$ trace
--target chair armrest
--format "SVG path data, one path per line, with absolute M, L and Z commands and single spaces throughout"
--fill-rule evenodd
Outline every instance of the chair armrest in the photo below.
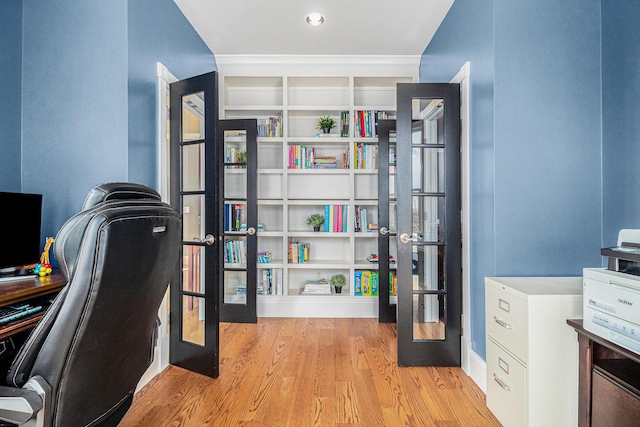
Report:
M 21 388 L 16 388 L 5 386 L 0 386 L 0 420 L 18 424 L 23 424 L 34 418 L 43 408 L 47 407 L 50 400 L 50 387 L 41 377 L 37 376 L 32 378 Z M 40 414 L 45 416 L 48 414 Z

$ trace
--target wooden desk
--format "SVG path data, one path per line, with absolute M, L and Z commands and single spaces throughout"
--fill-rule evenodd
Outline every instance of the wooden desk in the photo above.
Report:
M 0 307 L 15 303 L 29 300 L 41 296 L 56 293 L 65 286 L 66 281 L 62 274 L 59 270 L 55 270 L 49 276 L 33 278 L 28 278 L 6 282 L 0 282 Z M 3 326 L 0 326 L 0 339 L 6 338 L 20 332 L 34 327 L 44 314 L 44 310 L 41 314 L 25 319 L 19 322 Z
M 574 328 L 578 335 L 579 357 L 578 426 L 637 426 L 640 415 L 640 356 L 584 329 L 582 320 L 570 320 L 566 322 Z

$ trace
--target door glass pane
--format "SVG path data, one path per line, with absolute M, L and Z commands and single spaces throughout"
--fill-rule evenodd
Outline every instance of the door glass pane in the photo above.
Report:
M 225 166 L 224 171 L 225 175 L 224 180 L 224 197 L 228 199 L 233 198 L 246 199 L 247 195 L 247 171 L 246 166 L 247 162 L 246 137 L 246 130 L 224 130 L 224 137 Z
M 204 165 L 205 147 L 203 143 L 199 143 L 195 144 L 187 145 L 182 146 L 182 166 L 183 176 L 182 185 L 183 191 L 193 191 L 204 190 Z
M 412 144 L 444 144 L 444 100 L 440 99 L 423 99 L 413 98 L 412 113 L 413 126 L 412 135 Z
M 393 233 L 397 232 L 397 203 L 398 202 L 394 201 L 389 203 L 389 227 L 388 227 Z
M 239 304 L 246 305 L 246 291 L 247 293 L 246 284 L 246 271 L 224 271 L 224 304 Z
M 443 242 L 445 237 L 445 226 L 444 222 L 445 214 L 445 201 L 443 197 L 434 197 L 414 196 L 412 199 L 412 209 L 413 237 L 423 242 Z
M 202 220 L 204 217 L 204 195 L 187 195 L 182 197 L 183 207 L 182 206 L 183 218 L 183 241 L 200 241 L 201 238 L 205 236 L 204 229 L 203 230 L 204 224 Z
M 225 178 L 224 187 L 224 197 L 227 199 L 247 199 L 247 173 L 246 169 L 224 169 Z
M 225 167 L 231 169 L 245 169 L 247 160 L 246 157 L 247 152 L 246 147 L 246 130 L 225 130 L 224 133 Z
M 205 138 L 205 132 L 204 119 L 205 115 L 204 96 L 204 91 L 191 94 L 182 97 L 182 142 L 202 140 Z
M 444 260 L 445 250 L 444 246 L 413 245 L 413 264 L 412 268 L 413 276 L 413 290 L 444 290 L 444 281 L 445 277 L 444 264 Z
M 224 243 L 224 260 L 225 268 L 246 268 L 246 247 L 247 241 L 246 237 L 238 236 L 239 237 L 231 236 L 226 236 Z
M 183 303 L 182 336 L 182 340 L 188 342 L 204 346 L 205 328 L 205 298 L 189 296 L 183 296 Z
M 413 184 L 412 186 L 413 192 L 430 193 L 444 193 L 444 148 L 428 148 L 412 147 L 413 177 Z
M 445 340 L 445 295 L 420 294 L 413 294 L 413 340 Z
M 204 281 L 205 255 L 204 247 L 192 245 L 183 245 L 183 264 L 182 268 L 183 274 L 183 290 L 204 295 L 205 291 Z
M 396 178 L 397 172 L 396 144 L 396 131 L 391 131 L 389 137 L 389 195 L 390 199 L 395 199 L 397 196 L 397 182 Z

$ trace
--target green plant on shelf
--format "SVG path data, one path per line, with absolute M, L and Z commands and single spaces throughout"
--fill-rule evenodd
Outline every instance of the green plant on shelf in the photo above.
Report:
M 330 279 L 330 284 L 336 287 L 336 288 L 340 288 L 344 286 L 346 283 L 346 278 L 344 274 L 335 274 L 337 275 L 333 275 Z
M 246 150 L 241 150 L 236 153 L 238 163 L 246 163 L 247 159 L 247 155 Z
M 323 225 L 325 220 L 324 216 L 320 214 L 313 214 L 308 217 L 306 221 L 307 225 L 311 225 L 314 229 L 315 231 L 319 231 L 321 225 Z
M 318 119 L 317 124 L 317 128 L 321 130 L 325 133 L 329 133 L 331 129 L 332 129 L 336 126 L 335 121 L 332 117 L 328 116 L 323 116 Z
M 330 279 L 330 283 L 335 289 L 336 293 L 341 293 L 342 289 L 342 288 L 346 283 L 346 278 L 344 274 L 335 274 L 337 275 L 333 275 Z

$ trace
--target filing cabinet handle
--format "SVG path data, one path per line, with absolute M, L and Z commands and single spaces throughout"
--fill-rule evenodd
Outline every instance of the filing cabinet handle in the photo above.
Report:
M 507 323 L 498 317 L 496 316 L 494 316 L 494 318 L 495 322 L 506 329 L 512 329 L 512 326 Z
M 511 391 L 510 387 L 502 381 L 503 380 L 494 373 L 494 379 L 500 386 L 502 388 L 507 391 Z

